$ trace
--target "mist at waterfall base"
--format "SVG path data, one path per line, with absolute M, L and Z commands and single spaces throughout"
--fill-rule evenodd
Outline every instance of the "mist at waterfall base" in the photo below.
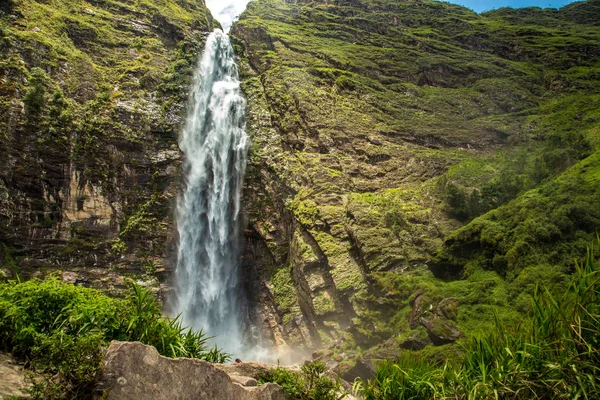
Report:
M 185 188 L 177 203 L 177 225 L 179 237 L 175 278 L 175 294 L 173 314 L 180 314 L 184 324 L 196 330 L 202 329 L 207 335 L 212 336 L 211 342 L 235 357 L 267 358 L 260 353 L 269 353 L 260 346 L 260 337 L 250 323 L 248 305 L 240 277 L 241 235 L 242 223 L 241 196 L 249 139 L 245 129 L 245 100 L 241 92 L 237 68 L 228 36 L 218 29 L 207 38 L 204 52 L 197 66 L 190 96 L 188 117 L 180 138 L 180 146 L 185 156 L 184 168 Z

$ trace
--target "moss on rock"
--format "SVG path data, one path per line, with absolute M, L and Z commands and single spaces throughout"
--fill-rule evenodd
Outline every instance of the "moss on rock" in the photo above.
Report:
M 517 209 L 536 190 L 541 191 L 564 172 L 595 151 L 598 122 L 597 82 L 600 39 L 595 24 L 581 16 L 595 11 L 596 1 L 575 3 L 558 11 L 537 9 L 499 10 L 478 15 L 463 7 L 435 1 L 407 1 L 351 2 L 258 0 L 250 3 L 232 30 L 249 103 L 248 126 L 254 140 L 247 194 L 252 225 L 271 227 L 265 243 L 294 272 L 297 297 L 314 308 L 300 307 L 320 339 L 333 335 L 327 325 L 339 316 L 314 310 L 330 310 L 317 287 L 327 286 L 337 312 L 350 314 L 350 325 L 341 324 L 334 331 L 348 330 L 354 346 L 369 343 L 408 329 L 409 297 L 420 289 L 431 298 L 431 304 L 453 296 L 461 302 L 457 328 L 469 334 L 489 326 L 497 306 L 504 319 L 516 316 L 512 303 L 522 292 L 503 277 L 515 278 L 535 261 L 547 266 L 578 253 L 595 228 L 593 211 L 580 211 L 579 199 L 595 200 L 589 179 L 580 179 L 581 195 L 570 196 L 575 187 L 557 186 L 555 202 L 536 194 L 536 211 L 550 208 L 564 200 L 564 213 L 531 214 Z M 449 272 L 468 271 L 466 281 L 444 282 L 432 275 L 428 267 Z M 536 259 L 542 251 L 531 251 L 531 242 L 548 243 L 548 254 Z M 588 222 L 586 227 L 568 228 L 573 218 Z M 563 275 L 543 272 L 538 276 L 558 280 Z M 482 279 L 481 269 L 501 272 Z M 562 225 L 573 234 L 560 240 Z M 519 219 L 518 228 L 507 221 Z M 565 180 L 575 178 L 568 171 Z
M 57 269 L 72 269 L 83 265 L 109 267 L 124 263 L 135 269 L 139 258 L 164 257 L 172 223 L 170 207 L 175 194 L 180 154 L 176 143 L 187 96 L 186 90 L 197 53 L 202 49 L 203 35 L 215 25 L 204 3 L 190 0 L 121 2 L 110 0 L 94 1 L 54 1 L 18 0 L 0 11 L 0 127 L 5 145 L 0 150 L 0 176 L 11 204 L 0 204 L 0 219 L 7 228 L 0 240 L 14 246 L 20 256 Z M 111 246 L 118 235 L 123 245 L 111 256 Z M 35 270 L 24 266 L 20 273 L 27 275 Z

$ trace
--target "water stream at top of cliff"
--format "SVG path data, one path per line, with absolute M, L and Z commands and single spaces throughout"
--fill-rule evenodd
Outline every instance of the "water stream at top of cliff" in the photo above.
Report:
M 184 325 L 201 330 L 213 337 L 214 343 L 231 354 L 247 354 L 247 303 L 241 280 L 241 196 L 249 139 L 245 129 L 245 110 L 246 102 L 241 92 L 234 55 L 228 36 L 220 30 L 215 30 L 207 39 L 204 51 L 198 63 L 190 96 L 187 120 L 180 138 L 180 146 L 185 156 L 184 166 L 185 188 L 177 203 L 177 225 L 179 238 L 175 285 L 174 312 L 181 315 Z

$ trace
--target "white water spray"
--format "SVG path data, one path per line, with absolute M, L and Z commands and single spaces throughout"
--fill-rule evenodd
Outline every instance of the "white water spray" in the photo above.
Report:
M 204 331 L 215 338 L 215 343 L 226 351 L 238 355 L 245 345 L 246 302 L 240 279 L 240 229 L 241 225 L 240 200 L 249 139 L 245 131 L 245 100 L 241 93 L 236 63 L 228 36 L 218 29 L 208 36 L 204 52 L 195 72 L 187 120 L 180 139 L 180 147 L 185 155 L 185 170 L 186 188 L 179 200 L 177 222 L 179 237 L 176 283 L 175 313 L 181 313 L 185 325 Z

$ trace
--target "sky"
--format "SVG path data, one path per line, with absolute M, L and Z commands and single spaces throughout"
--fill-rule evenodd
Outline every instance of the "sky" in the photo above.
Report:
M 545 8 L 547 7 L 558 8 L 571 3 L 575 1 L 571 0 L 516 0 L 451 0 L 447 2 L 461 5 L 478 12 L 482 12 L 503 7 L 511 7 L 515 8 L 535 6 Z
M 559 8 L 574 1 L 566 0 L 449 0 L 450 3 L 458 4 L 466 7 L 478 12 L 488 11 L 497 8 L 509 6 L 510 7 L 524 7 L 531 6 Z M 207 5 L 213 15 L 222 25 L 225 31 L 228 31 L 232 23 L 238 15 L 242 13 L 249 0 L 206 0 Z

